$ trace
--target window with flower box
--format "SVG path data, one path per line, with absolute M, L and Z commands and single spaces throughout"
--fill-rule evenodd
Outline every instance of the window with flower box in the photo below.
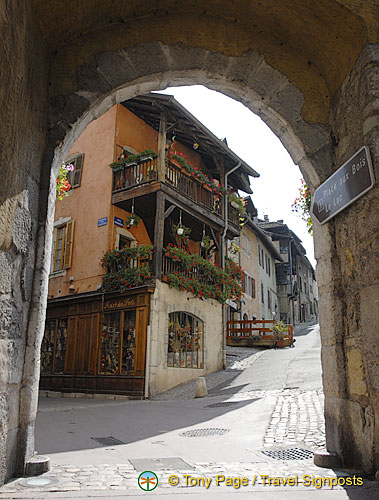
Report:
M 204 368 L 204 323 L 200 319 L 193 315 L 185 312 L 175 312 L 169 314 L 168 329 L 168 347 L 167 366 L 171 367 L 186 368 Z

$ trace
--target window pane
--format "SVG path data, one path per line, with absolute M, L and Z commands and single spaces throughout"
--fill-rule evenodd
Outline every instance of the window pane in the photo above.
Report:
M 62 257 L 63 251 L 64 237 L 65 227 L 61 227 L 57 229 L 56 252 L 55 258 L 54 271 L 58 271 L 58 270 L 62 269 Z
M 58 320 L 56 339 L 55 350 L 55 358 L 54 373 L 58 373 L 60 374 L 64 373 L 65 361 L 66 348 L 67 340 L 67 332 L 68 320 L 69 319 L 66 318 Z
M 123 375 L 131 373 L 134 369 L 135 353 L 135 336 L 136 314 L 135 310 L 130 311 L 124 311 L 123 334 L 122 359 L 121 374 Z
M 54 350 L 54 339 L 55 335 L 56 319 L 52 320 L 48 320 L 46 324 L 45 332 L 41 348 L 41 373 L 51 373 L 52 369 L 53 358 Z
M 168 359 L 167 364 L 168 366 L 184 368 L 204 368 L 204 343 L 203 322 L 199 319 L 192 315 L 184 312 L 177 312 L 169 314 L 168 349 Z
M 100 335 L 100 350 L 99 373 L 102 374 L 115 375 L 119 374 L 120 335 L 120 312 L 115 313 L 110 313 L 104 314 Z

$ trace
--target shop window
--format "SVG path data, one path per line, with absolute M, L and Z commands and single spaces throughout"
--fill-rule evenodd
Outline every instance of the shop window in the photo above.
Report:
M 53 319 L 46 322 L 45 332 L 41 348 L 41 373 L 46 374 L 51 373 L 60 374 L 64 374 L 67 339 L 67 332 L 68 322 L 67 318 L 63 318 L 59 319 Z
M 186 368 L 204 368 L 204 323 L 198 318 L 186 312 L 175 312 L 169 314 L 168 343 L 168 349 L 167 366 L 171 367 Z
M 70 184 L 72 189 L 79 187 L 81 183 L 82 169 L 83 168 L 84 154 L 81 154 L 76 156 L 72 159 L 71 160 L 66 162 L 66 164 L 70 164 L 74 166 L 74 170 L 69 173 L 68 180 Z
M 134 371 L 135 347 L 135 327 L 136 317 L 135 310 L 110 313 L 104 313 L 100 334 L 99 357 L 99 374 L 108 375 L 126 375 Z
M 52 265 L 52 272 L 57 272 L 71 267 L 72 251 L 74 224 L 74 220 L 69 220 L 64 223 L 54 227 L 53 240 Z

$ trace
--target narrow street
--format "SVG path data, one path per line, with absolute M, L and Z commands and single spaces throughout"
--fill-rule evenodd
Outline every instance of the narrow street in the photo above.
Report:
M 261 350 L 237 348 L 228 348 L 228 370 L 207 376 L 209 392 L 206 398 L 194 399 L 194 383 L 178 387 L 152 401 L 124 401 L 97 399 L 61 398 L 40 398 L 35 447 L 39 453 L 48 455 L 51 460 L 51 471 L 32 480 L 37 480 L 33 487 L 26 479 L 14 481 L 0 489 L 0 498 L 118 498 L 163 495 L 189 498 L 229 498 L 232 493 L 248 499 L 253 491 L 257 498 L 303 498 L 306 490 L 309 499 L 322 494 L 327 498 L 375 498 L 374 484 L 366 480 L 361 487 L 324 486 L 320 489 L 303 481 L 303 475 L 333 479 L 342 476 L 352 476 L 351 472 L 317 468 L 313 463 L 311 452 L 325 447 L 320 355 L 319 325 L 304 327 L 297 332 L 295 348 Z M 139 490 L 138 478 L 142 471 L 154 471 L 159 479 L 159 487 L 152 493 Z M 298 485 L 276 487 L 265 483 L 264 475 L 283 478 L 299 477 Z M 223 481 L 217 486 L 217 475 L 249 478 L 249 484 L 236 489 Z M 269 452 L 296 448 L 295 456 L 275 459 Z M 208 489 L 204 485 L 190 486 L 188 477 L 212 479 Z M 179 480 L 177 485 L 171 486 L 168 479 L 174 475 Z M 99 438 L 114 438 L 100 443 Z M 296 454 L 299 450 L 309 458 Z

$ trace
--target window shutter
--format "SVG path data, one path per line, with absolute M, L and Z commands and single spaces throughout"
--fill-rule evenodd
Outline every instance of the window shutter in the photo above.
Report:
M 74 167 L 75 167 L 71 177 L 72 180 L 71 185 L 72 189 L 80 186 L 81 180 L 82 170 L 84 158 L 84 154 L 81 154 L 75 158 L 74 163 L 73 161 Z
M 64 253 L 64 261 L 63 268 L 66 269 L 71 267 L 72 249 L 73 239 L 74 225 L 74 221 L 72 220 L 67 223 L 66 232 L 65 244 Z

